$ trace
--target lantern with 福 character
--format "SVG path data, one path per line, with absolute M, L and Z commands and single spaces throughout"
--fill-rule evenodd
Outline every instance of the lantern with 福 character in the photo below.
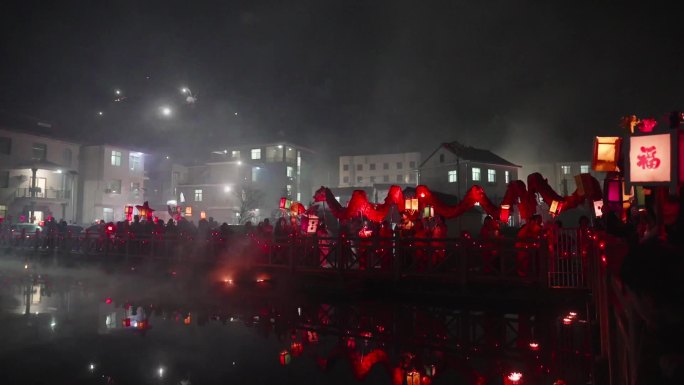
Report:
M 420 385 L 420 383 L 421 377 L 419 372 L 415 370 L 412 370 L 407 373 L 407 375 L 406 379 L 407 385 Z
M 612 172 L 619 171 L 618 163 L 620 156 L 620 151 L 622 142 L 622 138 L 618 137 L 596 137 L 594 143 L 594 147 L 592 163 L 592 170 L 600 172 Z
M 126 205 L 124 208 L 124 210 L 126 221 L 131 222 L 133 219 L 133 205 Z
M 500 208 L 500 218 L 499 218 L 501 222 L 508 223 L 510 214 L 510 205 L 508 204 L 502 204 Z
M 149 207 L 148 201 L 144 201 L 143 205 L 136 205 L 136 209 L 138 210 L 138 214 L 141 218 L 145 218 L 147 221 L 151 221 L 154 210 L 153 209 Z
M 523 384 L 523 377 L 522 373 L 518 372 L 512 372 L 504 376 L 504 385 L 516 385 Z
M 681 130 L 672 130 L 671 132 L 651 134 L 636 134 L 628 137 L 625 165 L 625 174 L 626 184 L 628 188 L 634 185 L 653 187 L 660 186 L 669 187 L 673 192 L 684 178 L 684 157 L 681 152 L 684 148 L 684 141 Z

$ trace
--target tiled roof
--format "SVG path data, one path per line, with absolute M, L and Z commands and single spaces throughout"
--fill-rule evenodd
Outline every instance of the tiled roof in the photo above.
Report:
M 470 146 L 466 146 L 456 141 L 448 143 L 444 143 L 441 145 L 455 154 L 460 158 L 466 160 L 483 163 L 516 167 L 522 167 L 506 160 L 488 150 L 475 148 Z

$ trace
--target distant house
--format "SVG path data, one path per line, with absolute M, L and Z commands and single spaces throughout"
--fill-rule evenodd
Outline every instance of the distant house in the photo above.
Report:
M 508 161 L 488 150 L 463 145 L 455 141 L 447 143 L 443 143 L 428 156 L 419 167 L 420 184 L 426 185 L 430 190 L 462 197 L 473 185 L 479 185 L 483 187 L 488 197 L 496 204 L 500 202 L 505 194 L 509 181 L 517 180 L 520 166 Z

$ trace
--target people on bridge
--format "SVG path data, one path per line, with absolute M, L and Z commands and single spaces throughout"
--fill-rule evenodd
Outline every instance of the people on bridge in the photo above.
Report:
M 516 263 L 517 272 L 520 277 L 524 277 L 528 276 L 530 268 L 530 263 L 533 253 L 537 252 L 538 243 L 543 233 L 543 227 L 542 217 L 536 214 L 531 217 L 529 221 L 520 228 L 517 235 L 518 240 L 516 243 L 517 254 Z
M 494 265 L 496 258 L 498 255 L 498 242 L 501 237 L 499 223 L 490 216 L 489 215 L 485 217 L 479 233 L 480 243 L 482 251 L 482 272 L 487 273 L 497 270 Z

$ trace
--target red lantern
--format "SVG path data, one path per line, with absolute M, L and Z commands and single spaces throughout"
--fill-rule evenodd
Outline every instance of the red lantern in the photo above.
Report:
M 151 221 L 152 217 L 152 215 L 155 210 L 149 207 L 148 201 L 144 201 L 143 205 L 137 205 L 136 208 L 138 211 L 139 216 L 146 219 L 146 220 Z
M 123 325 L 123 327 L 130 327 L 131 325 L 131 319 L 129 318 L 125 318 L 122 323 Z
M 126 221 L 131 222 L 133 219 L 133 207 L 132 205 L 128 205 L 124 207 L 124 211 L 126 219 Z
M 421 378 L 420 373 L 414 370 L 413 370 L 409 372 L 408 371 L 406 379 L 407 381 L 407 385 L 420 385 Z
M 281 209 L 285 209 L 286 210 L 291 208 L 292 203 L 293 202 L 285 197 L 281 197 L 280 200 L 279 208 Z
M 539 343 L 535 341 L 531 341 L 529 344 L 530 350 L 534 351 L 538 351 L 539 349 Z
M 191 314 L 188 314 L 184 319 L 183 321 L 185 325 L 190 325 L 191 321 Z
M 291 348 L 292 354 L 296 357 L 300 356 L 303 352 L 303 345 L 299 342 L 292 342 L 291 344 Z
M 501 205 L 500 212 L 500 221 L 506 223 L 508 222 L 510 214 L 510 205 L 506 204 L 507 205 Z
M 291 356 L 289 352 L 287 350 L 280 352 L 279 358 L 280 364 L 284 366 L 290 364 L 291 360 Z

